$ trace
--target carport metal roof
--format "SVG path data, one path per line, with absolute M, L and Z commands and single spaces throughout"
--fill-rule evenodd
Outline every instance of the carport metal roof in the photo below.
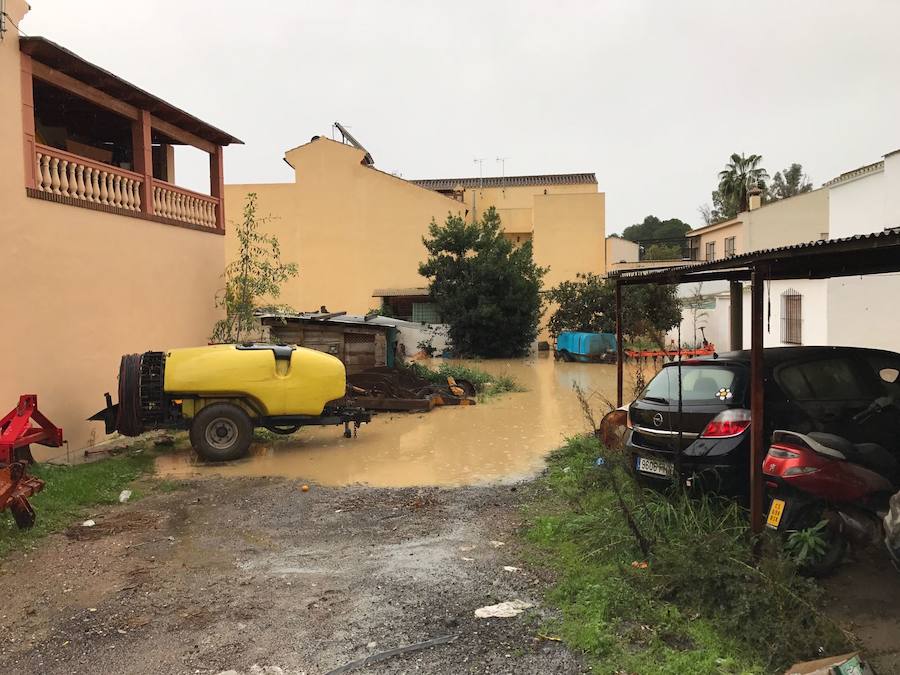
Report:
M 750 280 L 753 269 L 766 268 L 766 279 L 818 279 L 843 276 L 867 275 L 900 271 L 900 228 L 877 233 L 830 240 L 824 240 L 756 251 L 712 261 L 692 263 L 672 267 L 629 271 L 625 270 L 609 272 L 608 278 L 622 284 L 641 284 L 648 283 L 671 284 L 710 280 Z
M 751 394 L 750 513 L 753 532 L 761 532 L 763 525 L 763 489 L 762 466 L 767 440 L 764 435 L 763 309 L 764 282 L 768 280 L 819 279 L 900 272 L 900 227 L 882 232 L 830 240 L 824 240 L 752 252 L 719 260 L 688 264 L 661 269 L 610 272 L 608 277 L 616 283 L 616 316 L 618 357 L 617 388 L 618 406 L 623 402 L 622 286 L 647 283 L 676 284 L 716 280 L 751 281 Z M 732 303 L 732 326 L 742 323 L 740 303 Z M 676 456 L 676 467 L 680 464 Z

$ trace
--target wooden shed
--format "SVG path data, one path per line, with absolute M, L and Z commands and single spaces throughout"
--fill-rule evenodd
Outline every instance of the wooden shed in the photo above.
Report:
M 290 315 L 265 315 L 260 317 L 261 323 L 269 328 L 271 341 L 296 345 L 319 350 L 337 356 L 345 365 L 349 375 L 377 366 L 394 366 L 394 346 L 396 329 L 392 326 L 372 323 L 364 316 L 349 316 L 344 313 L 326 313 L 321 312 Z

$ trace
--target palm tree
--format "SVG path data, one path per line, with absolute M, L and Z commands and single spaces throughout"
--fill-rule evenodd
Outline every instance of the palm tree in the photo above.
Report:
M 761 155 L 754 154 L 748 155 L 734 153 L 726 164 L 724 170 L 719 173 L 719 186 L 718 190 L 722 200 L 726 217 L 734 217 L 740 212 L 749 209 L 749 193 L 751 189 L 758 188 L 765 191 L 765 182 L 769 177 L 767 171 L 759 165 L 762 159 Z

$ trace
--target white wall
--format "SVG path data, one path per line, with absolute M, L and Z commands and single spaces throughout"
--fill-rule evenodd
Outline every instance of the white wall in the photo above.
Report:
M 848 182 L 836 185 L 830 188 L 829 212 L 830 238 L 839 238 L 882 231 L 886 225 L 885 220 L 885 175 L 883 171 L 877 171 Z
M 834 278 L 827 280 L 828 296 L 828 344 L 879 348 L 900 351 L 900 313 L 897 308 L 900 291 L 900 275 L 873 275 L 875 276 Z M 831 188 L 830 212 L 832 238 L 880 232 L 887 228 L 900 226 L 900 152 L 885 157 L 883 170 L 867 174 L 860 178 Z
M 883 225 L 885 228 L 896 227 L 900 227 L 900 150 L 886 156 L 884 160 L 885 205 Z
M 801 293 L 801 337 L 803 345 L 829 345 L 828 303 L 827 298 L 829 290 L 824 280 L 793 280 L 789 281 L 773 281 L 765 287 L 763 315 L 764 335 L 764 347 L 794 346 L 781 342 L 781 294 L 789 288 Z M 710 311 L 706 323 L 707 340 L 715 344 L 719 352 L 730 351 L 730 298 L 727 294 L 716 297 L 716 308 Z M 744 284 L 743 301 L 743 349 L 749 349 L 751 336 L 751 296 L 749 284 Z M 688 315 L 683 324 L 684 335 L 688 335 L 691 327 Z M 768 310 L 771 306 L 771 317 Z
M 900 296 L 900 274 L 864 276 L 827 279 L 828 291 L 828 336 L 831 344 L 887 349 L 900 352 L 900 312 L 897 307 Z

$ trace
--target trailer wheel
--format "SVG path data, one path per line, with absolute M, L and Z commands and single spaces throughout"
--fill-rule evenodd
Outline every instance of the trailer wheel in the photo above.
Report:
M 204 459 L 211 461 L 224 461 L 237 459 L 246 455 L 252 440 L 253 432 L 253 424 L 247 413 L 238 406 L 228 403 L 217 403 L 205 407 L 196 415 L 190 429 L 191 444 Z

